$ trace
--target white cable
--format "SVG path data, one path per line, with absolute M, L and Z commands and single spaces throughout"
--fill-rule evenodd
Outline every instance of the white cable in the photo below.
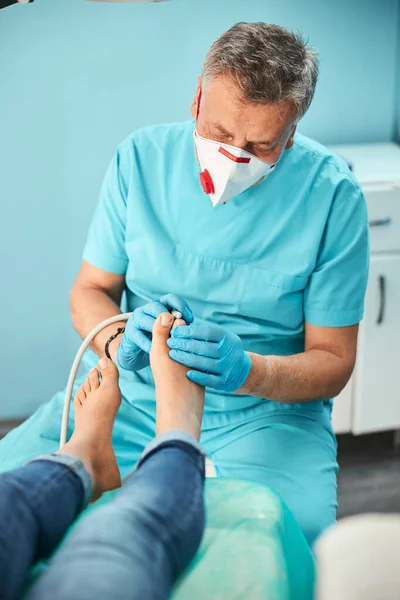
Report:
M 71 368 L 67 384 L 65 395 L 62 419 L 60 438 L 60 448 L 64 446 L 67 440 L 68 423 L 70 410 L 71 399 L 76 375 L 80 365 L 81 360 L 90 343 L 93 339 L 102 329 L 111 324 L 120 321 L 127 321 L 132 314 L 130 311 L 129 313 L 119 314 L 105 320 L 96 326 L 87 336 L 83 341 L 77 353 Z
M 64 404 L 62 418 L 60 438 L 60 449 L 64 446 L 67 440 L 68 425 L 71 401 L 74 383 L 82 358 L 91 341 L 105 327 L 115 322 L 128 320 L 132 313 L 132 312 L 116 315 L 107 319 L 98 324 L 87 336 L 83 341 L 76 355 L 71 368 L 67 384 L 64 400 Z M 217 477 L 214 465 L 211 459 L 207 458 L 206 461 L 206 477 Z M 179 319 L 183 317 L 180 312 L 173 310 L 171 313 L 175 319 Z

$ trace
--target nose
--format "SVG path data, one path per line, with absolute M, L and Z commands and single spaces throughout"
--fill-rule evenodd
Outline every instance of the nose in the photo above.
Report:
M 235 147 L 242 150 L 249 151 L 250 144 L 244 139 L 237 138 L 233 140 L 230 144 Z
M 239 149 L 249 152 L 250 154 L 254 154 L 253 148 L 251 143 L 244 139 L 237 139 L 230 143 L 232 145 Z

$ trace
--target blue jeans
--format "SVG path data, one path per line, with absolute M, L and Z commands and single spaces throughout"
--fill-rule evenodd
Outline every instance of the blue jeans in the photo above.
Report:
M 167 598 L 177 577 L 191 561 L 200 543 L 204 527 L 203 485 L 204 481 L 204 456 L 200 446 L 192 437 L 181 432 L 168 432 L 153 440 L 144 451 L 136 469 L 113 500 L 93 511 L 77 525 L 45 571 L 28 594 L 29 600 L 130 599 L 150 600 Z M 81 510 L 86 507 L 91 495 L 91 480 L 80 460 L 66 455 L 53 454 L 41 457 L 17 470 L 0 476 L 0 600 L 18 599 L 30 566 L 35 562 L 50 555 Z

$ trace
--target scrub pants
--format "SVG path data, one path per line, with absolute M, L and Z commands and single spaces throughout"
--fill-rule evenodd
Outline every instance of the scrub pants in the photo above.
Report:
M 204 528 L 204 456 L 199 444 L 190 436 L 179 431 L 162 434 L 148 446 L 140 459 L 137 471 L 128 479 L 113 500 L 93 511 L 77 525 L 45 571 L 28 593 L 27 600 L 109 600 L 126 600 L 139 599 L 160 600 L 168 598 L 174 581 L 191 561 L 200 543 Z M 91 496 L 92 485 L 90 477 L 79 459 L 68 455 L 47 454 L 18 469 L 0 476 L 0 600 L 16 600 L 20 597 L 29 568 L 37 560 L 48 557 L 55 549 L 78 514 L 86 507 Z
M 235 409 L 235 396 L 228 397 L 233 409 L 223 410 L 207 408 L 207 397 L 206 393 L 206 407 L 203 420 L 201 444 L 214 463 L 218 476 L 249 480 L 269 486 L 280 496 L 293 513 L 310 545 L 336 519 L 337 495 L 336 475 L 338 468 L 336 458 L 336 440 L 332 430 L 329 405 L 322 401 L 298 405 L 283 404 L 262 400 L 252 407 Z M 113 442 L 122 478 L 131 473 L 143 450 L 155 435 L 155 413 L 154 390 L 145 380 L 141 384 L 138 376 L 130 387 L 121 374 L 120 385 L 124 397 L 113 429 Z M 41 454 L 55 451 L 58 447 L 64 394 L 60 391 L 49 403 L 42 405 L 34 415 L 19 427 L 8 434 L 0 443 L 0 472 L 13 469 Z M 73 421 L 71 413 L 69 435 L 73 429 Z M 75 392 L 84 379 L 83 378 L 75 385 Z

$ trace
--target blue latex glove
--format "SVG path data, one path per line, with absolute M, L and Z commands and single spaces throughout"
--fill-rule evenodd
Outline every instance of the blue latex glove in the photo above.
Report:
M 169 354 L 172 359 L 192 369 L 187 373 L 187 377 L 192 381 L 200 385 L 227 392 L 233 392 L 240 388 L 247 379 L 250 372 L 251 364 L 250 356 L 243 350 L 241 339 L 235 334 L 229 332 L 219 326 L 213 325 L 204 325 L 200 326 L 193 325 L 189 326 L 178 326 L 171 331 L 171 336 L 167 342 L 171 350 Z
M 186 323 L 193 323 L 193 314 L 187 303 L 183 299 L 176 295 L 172 294 L 168 294 L 161 297 L 158 301 L 154 301 L 137 308 L 130 317 L 127 323 L 124 334 L 117 352 L 117 363 L 124 369 L 132 371 L 138 371 L 150 365 L 149 354 L 151 346 L 153 324 L 158 316 L 163 313 L 175 310 L 179 311 Z

